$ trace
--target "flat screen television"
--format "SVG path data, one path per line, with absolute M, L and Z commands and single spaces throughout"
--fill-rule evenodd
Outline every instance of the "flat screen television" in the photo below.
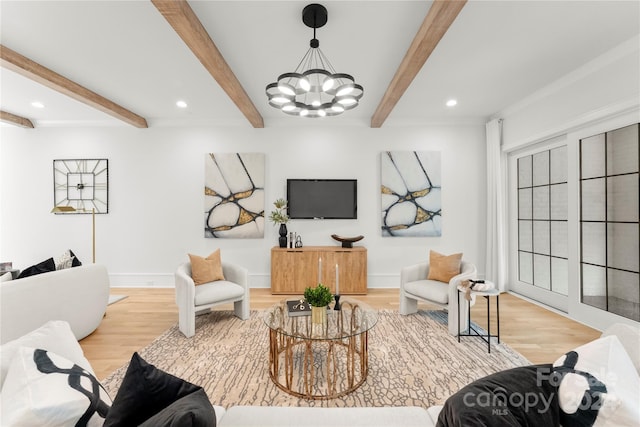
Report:
M 353 179 L 287 179 L 287 188 L 288 216 L 293 219 L 357 219 L 357 180 Z

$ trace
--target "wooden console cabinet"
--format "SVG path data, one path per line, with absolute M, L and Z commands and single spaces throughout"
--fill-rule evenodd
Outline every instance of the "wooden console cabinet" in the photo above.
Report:
M 272 294 L 288 294 L 301 295 L 307 287 L 316 286 L 319 281 L 335 292 L 336 272 L 336 265 L 339 265 L 339 291 L 341 295 L 367 294 L 367 250 L 363 247 L 346 248 L 331 246 L 310 246 L 301 248 L 286 248 L 274 247 L 271 251 L 271 286 Z M 321 267 L 321 275 L 318 274 Z

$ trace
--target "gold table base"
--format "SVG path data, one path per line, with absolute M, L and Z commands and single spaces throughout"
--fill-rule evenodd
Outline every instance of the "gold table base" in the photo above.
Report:
M 366 380 L 368 373 L 368 331 L 339 339 L 319 339 L 295 337 L 283 333 L 276 329 L 270 329 L 270 337 L 269 364 L 270 376 L 275 385 L 289 394 L 306 399 L 321 400 L 338 398 L 354 391 Z

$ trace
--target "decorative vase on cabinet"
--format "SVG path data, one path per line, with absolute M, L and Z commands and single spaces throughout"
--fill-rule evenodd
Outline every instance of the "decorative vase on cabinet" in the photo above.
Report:
M 282 248 L 286 248 L 287 246 L 287 229 L 286 224 L 282 223 L 281 222 L 279 229 L 279 236 L 280 234 L 279 241 L 279 247 Z

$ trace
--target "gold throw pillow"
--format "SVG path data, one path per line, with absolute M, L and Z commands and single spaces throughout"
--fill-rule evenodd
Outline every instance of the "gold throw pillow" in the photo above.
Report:
M 220 251 L 220 249 L 218 249 L 205 258 L 192 254 L 188 254 L 191 263 L 192 273 L 192 278 L 194 281 L 195 285 L 198 285 L 219 280 L 225 280 L 222 269 Z
M 453 254 L 447 256 L 434 251 L 430 251 L 429 270 L 427 279 L 432 280 L 436 280 L 448 283 L 451 278 L 459 274 L 461 265 L 462 253 Z

